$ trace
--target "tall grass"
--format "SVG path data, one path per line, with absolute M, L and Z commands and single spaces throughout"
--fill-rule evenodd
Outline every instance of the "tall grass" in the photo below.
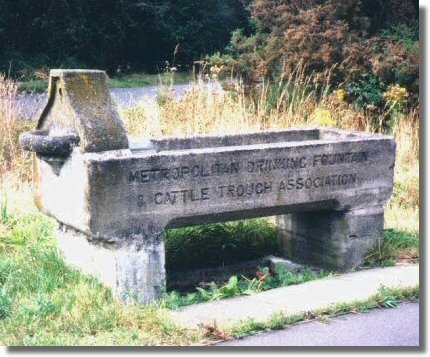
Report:
M 286 128 L 294 126 L 309 124 L 314 117 L 321 101 L 325 101 L 328 88 L 312 88 L 312 78 L 304 75 L 303 68 L 298 68 L 297 72 L 287 78 L 282 78 L 276 83 L 262 83 L 254 88 L 249 89 L 239 80 L 231 80 L 223 87 L 228 90 L 217 90 L 224 85 L 216 81 L 212 81 L 212 86 L 205 85 L 200 80 L 190 84 L 190 88 L 180 100 L 168 95 L 160 102 L 156 103 L 140 105 L 130 109 L 123 110 L 122 114 L 127 128 L 130 134 L 136 136 L 156 137 L 170 135 L 179 135 L 179 136 L 210 133 L 225 134 L 262 130 L 272 128 Z M 320 124 L 316 121 L 312 124 Z
M 406 231 L 410 231 L 419 234 L 419 214 L 420 198 L 419 194 L 420 190 L 419 183 L 419 126 L 418 113 L 414 111 L 407 114 L 403 119 L 396 122 L 393 128 L 393 134 L 396 139 L 397 145 L 395 173 L 394 178 L 394 189 L 393 194 L 386 207 L 386 227 Z
M 17 104 L 18 84 L 8 79 L 0 72 L 0 161 L 1 179 L 3 180 L 4 176 L 12 174 L 19 180 L 28 180 L 30 177 L 29 163 L 30 155 L 19 148 L 18 143 L 18 137 L 20 133 L 31 128 L 34 124 L 25 120 L 21 120 L 17 117 L 18 109 Z

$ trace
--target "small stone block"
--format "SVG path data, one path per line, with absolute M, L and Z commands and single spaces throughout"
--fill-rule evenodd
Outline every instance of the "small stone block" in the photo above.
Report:
M 284 272 L 289 272 L 294 273 L 300 270 L 303 266 L 286 259 L 278 257 L 272 256 L 268 256 L 262 259 L 262 263 L 270 268 L 271 272 L 275 273 L 273 274 L 278 274 Z

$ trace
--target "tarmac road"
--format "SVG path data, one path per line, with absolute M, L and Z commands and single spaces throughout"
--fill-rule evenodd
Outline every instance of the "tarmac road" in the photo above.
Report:
M 420 346 L 419 303 L 400 304 L 397 308 L 374 309 L 364 313 L 350 314 L 332 318 L 325 322 L 319 321 L 313 321 L 295 325 L 285 330 L 266 332 L 243 338 L 219 343 L 215 346 L 308 346 Z

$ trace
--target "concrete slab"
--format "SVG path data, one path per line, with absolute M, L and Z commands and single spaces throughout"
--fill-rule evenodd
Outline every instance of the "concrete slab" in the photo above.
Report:
M 190 328 L 194 328 L 201 324 L 205 324 L 221 326 L 228 326 L 250 318 L 256 321 L 265 322 L 276 312 L 282 312 L 288 316 L 302 312 L 325 308 L 338 303 L 351 303 L 358 300 L 365 300 L 376 294 L 381 287 L 396 288 L 413 287 L 419 285 L 419 265 L 412 265 L 408 266 L 399 266 L 373 269 L 326 278 L 305 283 L 271 290 L 248 296 L 244 296 L 199 304 L 186 307 L 178 311 L 171 311 L 170 314 L 179 324 Z

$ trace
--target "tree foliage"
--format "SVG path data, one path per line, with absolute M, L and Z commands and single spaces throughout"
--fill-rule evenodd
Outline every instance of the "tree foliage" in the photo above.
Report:
M 121 67 L 136 71 L 141 70 L 157 70 L 165 60 L 171 62 L 175 48 L 180 49 L 177 53 L 177 61 L 185 63 L 199 59 L 205 54 L 223 50 L 230 39 L 231 30 L 246 26 L 247 16 L 246 11 L 239 0 L 218 1 L 214 0 L 149 0 L 143 1 L 127 0 L 3 0 L 0 3 L 0 71 L 6 72 L 10 69 L 15 72 L 25 69 L 48 67 L 93 67 L 113 71 Z
M 89 67 L 107 70 L 110 75 L 116 71 L 161 71 L 167 62 L 171 65 L 184 67 L 213 53 L 212 62 L 224 65 L 251 85 L 269 79 L 277 79 L 293 75 L 299 64 L 320 83 L 346 89 L 352 102 L 357 100 L 364 105 L 380 105 L 382 93 L 391 85 L 398 85 L 407 89 L 409 104 L 417 103 L 419 83 L 419 8 L 417 0 L 175 0 L 0 0 L 0 72 L 22 75 L 35 70 L 59 67 Z

